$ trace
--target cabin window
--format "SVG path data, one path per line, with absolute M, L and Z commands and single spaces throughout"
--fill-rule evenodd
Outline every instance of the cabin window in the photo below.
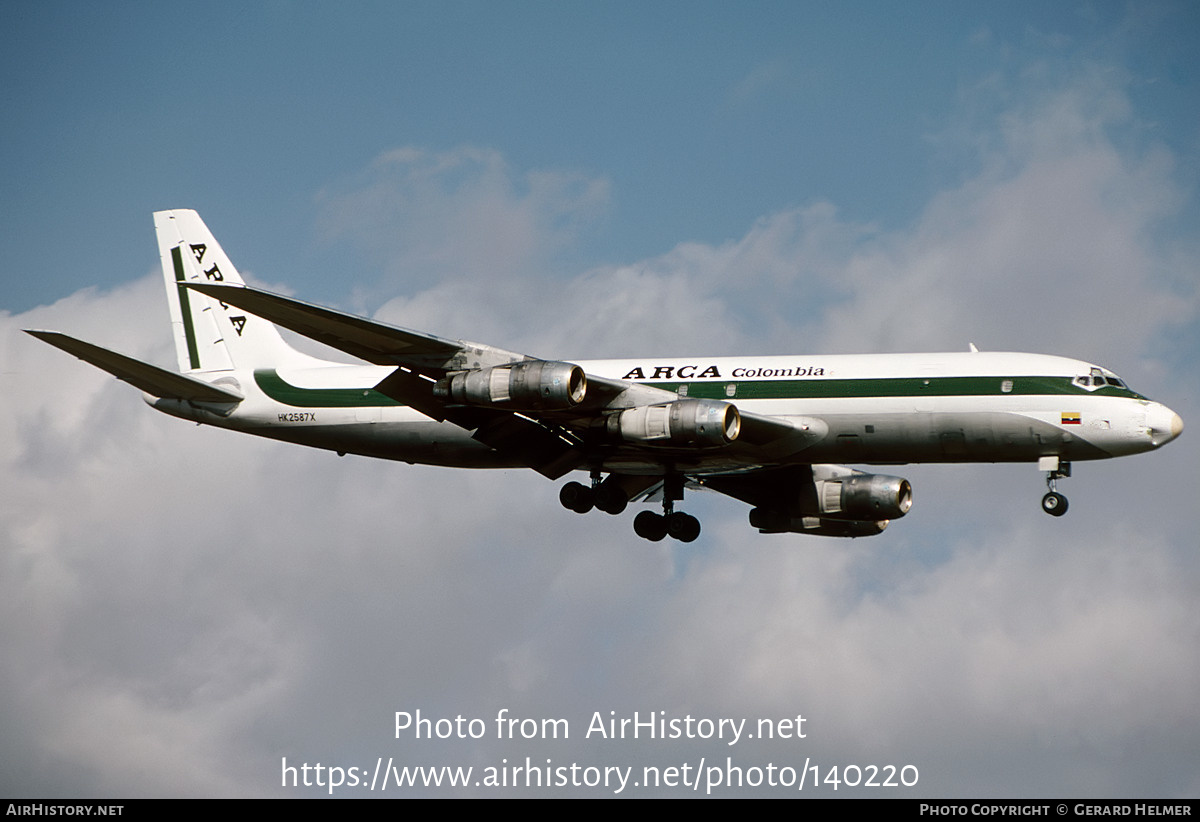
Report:
M 1013 386 L 1013 382 L 1010 378 L 1002 381 L 1001 385 L 1001 389 L 1002 393 L 1011 393 Z
M 736 394 L 737 387 L 736 383 L 730 383 L 725 386 L 725 395 L 731 398 L 735 396 Z
M 688 392 L 689 388 L 688 384 L 682 384 L 678 386 L 677 393 L 679 396 L 684 397 L 688 396 Z

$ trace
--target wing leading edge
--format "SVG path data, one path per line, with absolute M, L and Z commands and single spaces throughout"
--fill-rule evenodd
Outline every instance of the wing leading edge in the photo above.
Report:
M 475 343 L 446 339 L 401 328 L 247 286 L 205 283 L 187 283 L 188 288 L 251 312 L 262 318 L 373 364 L 382 365 L 398 365 L 440 371 L 485 367 L 525 359 L 522 355 Z

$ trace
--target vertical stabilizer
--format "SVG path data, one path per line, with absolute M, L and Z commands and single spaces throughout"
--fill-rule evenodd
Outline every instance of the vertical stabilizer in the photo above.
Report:
M 244 284 L 243 280 L 219 244 L 194 210 L 171 210 L 154 213 L 154 219 L 180 371 L 215 371 L 311 364 L 313 359 L 290 348 L 272 323 L 183 286 L 184 282 Z

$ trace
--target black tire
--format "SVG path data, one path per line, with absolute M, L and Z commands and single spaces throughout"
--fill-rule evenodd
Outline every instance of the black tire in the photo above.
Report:
M 667 517 L 667 532 L 672 538 L 688 544 L 698 538 L 701 528 L 697 518 L 682 512 L 676 512 Z
M 559 495 L 560 503 L 568 509 L 580 514 L 584 514 L 591 510 L 594 504 L 594 495 L 592 489 L 578 482 L 569 482 L 562 487 Z
M 594 492 L 594 500 L 596 508 L 606 513 L 613 515 L 621 514 L 626 508 L 628 504 L 628 499 L 620 488 L 609 484 L 605 482 L 598 486 Z
M 665 518 L 651 511 L 642 511 L 634 518 L 634 531 L 640 537 L 655 542 L 661 541 L 667 534 L 667 523 Z
M 1068 502 L 1065 496 L 1055 492 L 1049 492 L 1042 499 L 1042 508 L 1046 513 L 1056 517 L 1061 517 L 1068 511 Z

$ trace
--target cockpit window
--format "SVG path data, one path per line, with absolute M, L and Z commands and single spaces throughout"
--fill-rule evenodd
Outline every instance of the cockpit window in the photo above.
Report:
M 1073 384 L 1088 390 L 1093 390 L 1107 386 L 1111 386 L 1128 390 L 1124 382 L 1114 374 L 1104 372 L 1098 368 L 1092 368 L 1089 374 L 1077 376 L 1072 380 Z

